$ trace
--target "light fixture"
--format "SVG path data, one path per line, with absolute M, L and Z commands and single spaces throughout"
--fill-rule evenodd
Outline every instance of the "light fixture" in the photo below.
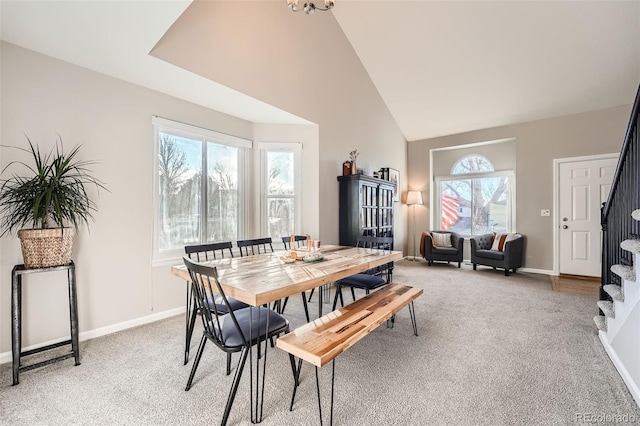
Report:
M 421 191 L 411 190 L 407 192 L 406 204 L 413 207 L 413 230 L 412 234 L 413 250 L 413 261 L 416 262 L 415 239 L 415 206 L 424 204 Z
M 303 11 L 307 14 L 312 14 L 317 10 L 324 11 L 328 11 L 334 7 L 334 0 L 324 0 L 325 8 L 319 7 L 316 6 L 313 1 L 306 0 L 304 4 Z M 287 0 L 287 5 L 289 9 L 295 12 L 299 10 L 298 5 L 298 0 Z

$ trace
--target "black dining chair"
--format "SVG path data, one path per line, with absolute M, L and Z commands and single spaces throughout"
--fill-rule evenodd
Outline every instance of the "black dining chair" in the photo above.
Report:
M 305 235 L 293 235 L 295 248 L 301 248 L 306 247 L 306 242 L 309 236 Z M 291 236 L 283 236 L 282 239 L 283 244 L 285 249 L 289 251 L 291 240 Z
M 202 262 L 221 258 L 225 258 L 225 253 L 233 259 L 232 242 L 220 242 L 218 243 L 213 243 L 185 246 L 185 253 L 189 258 L 198 262 Z M 201 312 L 197 307 L 195 290 L 193 285 L 188 283 L 187 292 L 186 328 L 184 366 L 188 363 L 191 340 L 197 314 Z M 220 312 L 224 312 L 227 307 L 222 301 L 220 296 L 217 296 L 213 299 L 208 301 L 207 306 L 215 304 Z M 229 297 L 229 306 L 234 310 L 247 307 L 249 305 Z M 231 354 L 228 352 L 227 361 L 227 370 L 226 374 L 229 375 L 231 366 Z
M 226 404 L 221 424 L 225 425 L 228 419 L 251 347 L 280 334 L 289 332 L 289 322 L 281 315 L 275 311 L 264 307 L 247 307 L 235 310 L 231 309 L 230 301 L 219 282 L 216 267 L 199 264 L 184 256 L 184 261 L 195 289 L 197 306 L 202 311 L 203 333 L 185 391 L 190 389 L 207 341 L 211 341 L 219 348 L 229 354 L 240 351 L 240 355 Z M 217 304 L 209 305 L 209 300 L 219 296 L 226 309 L 220 312 Z M 266 373 L 267 345 L 265 345 L 264 353 L 257 355 L 263 359 L 263 381 Z M 253 423 L 253 403 L 250 403 L 251 417 Z M 261 391 L 261 399 L 264 395 L 264 381 Z M 261 415 L 256 414 L 256 418 L 260 419 Z
M 241 256 L 246 256 L 271 252 L 274 252 L 272 244 L 272 237 L 267 237 L 265 238 L 243 240 L 238 240 L 237 244 L 240 250 Z M 283 314 L 289 298 L 287 296 L 283 302 L 279 301 L 274 302 L 273 308 L 277 310 L 279 313 Z M 310 320 L 305 293 L 303 291 L 302 296 L 304 309 L 307 322 L 311 321 Z
M 264 253 L 273 252 L 272 240 L 270 236 L 266 238 L 249 239 L 243 240 L 238 240 L 237 243 L 241 256 L 246 256 L 259 254 Z
M 365 290 L 365 294 L 369 294 L 371 290 L 377 289 L 391 282 L 392 278 L 393 262 L 392 262 L 373 268 L 362 273 L 356 274 L 340 280 L 336 284 L 336 291 L 333 306 L 334 311 L 339 297 L 342 307 L 344 303 L 342 292 L 342 287 L 350 287 L 353 301 L 355 301 L 355 293 L 354 289 L 360 289 Z M 362 236 L 357 239 L 356 247 L 385 250 L 393 250 L 393 237 L 385 237 Z
M 294 248 L 304 248 L 307 246 L 306 242 L 308 238 L 308 235 L 293 235 L 294 240 L 293 245 L 294 243 Z M 291 236 L 282 236 L 282 240 L 285 250 L 289 250 L 291 247 Z M 310 302 L 316 288 L 310 290 L 311 291 L 307 300 L 309 302 Z

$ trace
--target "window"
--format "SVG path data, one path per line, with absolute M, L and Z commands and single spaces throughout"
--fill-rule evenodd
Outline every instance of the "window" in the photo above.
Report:
M 153 120 L 156 144 L 154 191 L 155 218 L 154 223 L 154 261 L 177 258 L 183 255 L 185 245 L 221 241 L 234 241 L 243 235 L 245 178 L 244 173 L 245 149 L 251 147 L 251 141 L 155 117 Z
M 299 189 L 300 183 L 299 169 L 301 145 L 292 143 L 261 143 L 259 146 L 261 150 L 262 168 L 262 194 L 261 211 L 263 234 L 270 237 L 275 241 L 280 241 L 282 237 L 297 233 L 300 228 L 300 193 Z
M 496 172 L 490 160 L 480 155 L 469 155 L 461 158 L 453 165 L 450 176 L 436 178 L 438 193 L 440 229 L 453 231 L 466 235 L 478 235 L 490 232 L 512 232 L 514 228 L 515 206 L 514 198 L 515 178 L 513 171 Z

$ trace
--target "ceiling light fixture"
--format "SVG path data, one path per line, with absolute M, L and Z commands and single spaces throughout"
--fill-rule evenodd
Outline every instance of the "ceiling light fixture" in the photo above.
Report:
M 331 10 L 334 6 L 334 0 L 324 0 L 325 8 L 319 7 L 316 6 L 313 1 L 305 1 L 303 8 L 303 11 L 307 14 L 311 14 L 315 12 L 315 10 L 326 11 Z M 298 0 L 287 0 L 287 5 L 290 10 L 295 12 L 299 10 L 298 5 Z

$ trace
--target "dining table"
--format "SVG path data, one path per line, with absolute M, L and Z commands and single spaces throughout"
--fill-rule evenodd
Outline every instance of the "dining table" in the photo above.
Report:
M 404 256 L 401 251 L 334 245 L 326 245 L 321 248 L 320 253 L 314 253 L 312 257 L 305 260 L 305 252 L 296 252 L 298 260 L 291 257 L 291 251 L 278 251 L 243 257 L 223 258 L 201 262 L 201 264 L 216 267 L 218 280 L 227 297 L 231 297 L 255 307 L 267 305 L 293 295 L 298 294 L 383 265 L 400 259 Z M 263 396 L 257 391 L 260 387 L 260 370 L 256 359 L 255 382 L 251 379 L 250 388 L 255 390 L 255 400 L 251 389 L 251 423 L 261 423 L 263 415 L 262 408 Z M 171 266 L 171 274 L 190 282 L 190 277 L 185 264 Z M 318 317 L 322 317 L 322 291 L 319 291 L 319 304 Z M 266 367 L 267 340 L 264 344 L 263 363 Z M 252 359 L 253 355 L 250 347 L 249 363 L 250 371 L 254 369 Z M 264 367 L 261 387 L 264 389 Z M 292 369 L 295 375 L 296 368 L 292 360 Z M 262 352 L 258 345 L 258 359 Z
M 321 255 L 314 261 L 296 260 L 292 262 L 288 251 L 278 251 L 243 257 L 225 258 L 201 262 L 203 264 L 216 267 L 219 281 L 226 295 L 253 306 L 260 306 L 331 283 L 355 274 L 360 273 L 402 258 L 404 254 L 400 251 L 333 245 L 324 245 L 320 251 Z M 170 267 L 172 274 L 187 281 L 191 280 L 185 265 L 181 264 Z M 322 316 L 322 303 L 319 303 L 319 316 Z

